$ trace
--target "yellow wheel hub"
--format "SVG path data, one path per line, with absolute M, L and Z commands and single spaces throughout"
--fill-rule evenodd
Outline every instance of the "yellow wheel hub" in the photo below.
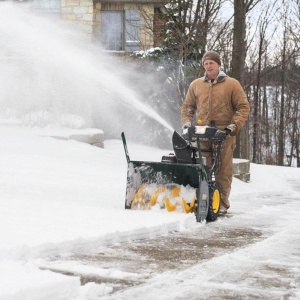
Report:
M 215 190 L 214 191 L 212 197 L 212 209 L 214 213 L 217 213 L 219 209 L 220 205 L 220 199 L 221 199 L 220 195 L 220 191 L 217 189 Z

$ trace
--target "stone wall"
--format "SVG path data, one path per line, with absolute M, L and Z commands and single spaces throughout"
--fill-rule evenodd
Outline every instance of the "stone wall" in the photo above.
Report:
M 152 5 L 142 5 L 141 8 L 141 29 L 140 33 L 141 43 L 141 50 L 145 50 L 154 47 L 153 27 L 154 13 L 154 6 Z
M 132 0 L 106 0 L 108 1 L 100 0 L 41 0 L 37 1 L 33 1 L 31 6 L 38 10 L 45 12 L 54 14 L 64 20 L 74 22 L 74 27 L 75 27 L 88 35 L 93 41 L 98 42 L 100 41 L 101 33 L 101 7 L 103 3 L 118 6 L 122 6 L 124 10 L 140 10 L 140 49 L 145 50 L 156 46 L 155 41 L 158 41 L 157 37 L 154 41 L 154 36 L 153 32 L 159 32 L 158 28 L 160 23 L 156 20 L 154 25 L 154 19 L 158 12 L 158 8 L 166 1 L 160 0 L 138 0 L 140 1 Z
M 78 21 L 77 25 L 80 24 L 81 28 L 88 33 L 92 33 L 93 31 L 94 13 L 93 0 L 61 0 L 61 15 L 62 19 L 72 21 Z
M 250 180 L 250 161 L 246 159 L 234 159 L 233 161 L 233 165 L 234 169 L 233 174 L 234 177 L 239 179 L 245 182 L 249 182 Z

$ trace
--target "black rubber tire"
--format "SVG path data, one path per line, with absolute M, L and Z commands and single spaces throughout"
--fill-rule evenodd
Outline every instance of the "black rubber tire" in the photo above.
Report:
M 208 221 L 214 221 L 218 218 L 221 201 L 221 194 L 219 186 L 217 182 L 213 182 L 209 184 L 209 204 L 208 213 L 206 219 Z

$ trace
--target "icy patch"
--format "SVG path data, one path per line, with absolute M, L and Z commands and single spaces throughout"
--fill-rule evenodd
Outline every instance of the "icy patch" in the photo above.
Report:
M 135 280 L 139 279 L 144 278 L 143 274 L 136 273 L 126 272 L 116 269 L 111 268 L 107 269 L 100 268 L 96 266 L 90 266 L 82 264 L 81 265 L 76 261 L 60 261 L 62 262 L 56 261 L 52 262 L 39 259 L 36 261 L 37 265 L 41 268 L 45 268 L 49 269 L 53 271 L 61 272 L 62 271 L 77 275 L 99 277 L 114 279 Z

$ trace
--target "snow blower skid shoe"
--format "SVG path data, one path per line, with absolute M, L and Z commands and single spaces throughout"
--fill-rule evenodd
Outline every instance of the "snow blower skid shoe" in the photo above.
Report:
M 125 209 L 165 209 L 170 212 L 173 211 L 180 211 L 188 213 L 195 213 L 197 222 L 201 222 L 204 220 L 213 221 L 217 219 L 221 201 L 219 188 L 217 183 L 213 180 L 217 159 L 219 155 L 221 144 L 226 136 L 225 132 L 219 130 L 215 127 L 205 126 L 195 126 L 185 130 L 182 136 L 175 131 L 173 134 L 172 141 L 175 155 L 163 156 L 161 162 L 135 161 L 130 160 L 124 132 L 122 138 L 126 157 L 128 165 Z M 205 166 L 204 160 L 201 154 L 200 141 L 211 141 L 217 144 L 213 152 L 213 166 L 209 168 Z

